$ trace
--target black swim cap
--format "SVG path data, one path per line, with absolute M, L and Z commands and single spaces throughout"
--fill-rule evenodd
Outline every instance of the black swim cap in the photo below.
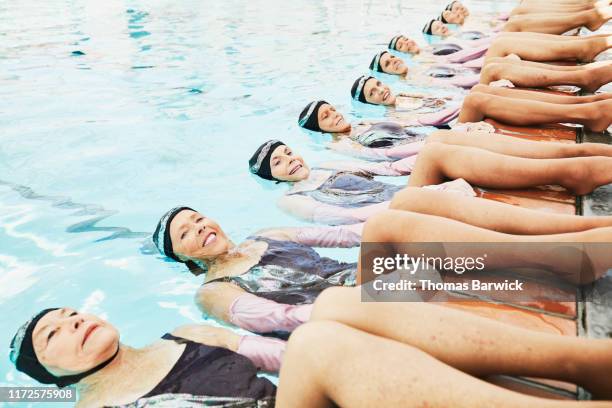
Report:
M 423 27 L 422 32 L 426 34 L 433 35 L 432 32 L 432 26 L 435 20 L 436 19 L 432 19 Z
M 380 64 L 380 61 L 382 57 L 385 53 L 389 53 L 386 51 L 381 51 L 376 54 L 373 58 L 370 64 L 369 68 L 374 71 L 377 72 L 384 72 Z
M 43 310 L 22 325 L 12 339 L 10 346 L 10 359 L 15 365 L 18 371 L 22 372 L 39 382 L 45 384 L 54 384 L 61 388 L 78 382 L 84 378 L 103 368 L 111 362 L 117 354 L 119 350 L 110 358 L 101 364 L 83 373 L 74 375 L 64 376 L 56 376 L 49 372 L 40 362 L 35 352 L 32 338 L 33 332 L 38 322 L 47 314 L 60 308 L 49 308 Z
M 451 11 L 453 6 L 456 2 L 457 1 L 452 1 L 452 2 L 448 4 L 445 10 Z
M 170 234 L 170 225 L 172 221 L 181 211 L 186 210 L 196 211 L 191 208 L 185 206 L 173 207 L 161 217 L 153 234 L 152 239 L 159 252 L 163 255 L 168 257 L 178 262 L 182 262 L 174 252 Z
M 320 108 L 323 104 L 327 104 L 329 103 L 323 100 L 313 101 L 306 105 L 306 106 L 299 115 L 298 124 L 302 127 L 309 130 L 320 132 L 322 132 L 318 122 L 318 112 Z
M 363 75 L 356 80 L 353 84 L 351 90 L 351 95 L 354 100 L 357 100 L 363 103 L 369 103 L 365 98 L 364 90 L 365 84 L 368 80 L 375 77 Z
M 285 145 L 284 143 L 278 140 L 269 140 L 261 145 L 252 156 L 249 161 L 249 168 L 250 172 L 262 178 L 269 180 L 275 180 L 279 181 L 272 176 L 270 163 L 271 155 L 278 146 Z
M 393 37 L 389 43 L 388 46 L 389 49 L 394 50 L 398 50 L 396 49 L 397 41 L 404 35 L 398 35 L 394 37 Z

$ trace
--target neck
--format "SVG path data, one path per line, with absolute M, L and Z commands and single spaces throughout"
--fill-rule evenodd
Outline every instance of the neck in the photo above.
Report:
M 120 345 L 118 353 L 110 363 L 98 371 L 84 378 L 76 384 L 78 393 L 82 396 L 102 387 L 108 387 L 120 382 L 129 377 L 136 363 L 135 362 L 140 351 L 125 345 Z
M 239 259 L 248 257 L 248 255 L 242 252 L 239 245 L 235 245 L 231 240 L 230 242 L 228 251 L 218 256 L 211 260 L 199 260 L 206 264 L 208 271 L 206 274 L 206 280 L 212 280 L 220 276 L 225 276 L 223 273 L 219 274 L 218 271 L 223 272 L 224 266 L 231 262 L 234 262 Z

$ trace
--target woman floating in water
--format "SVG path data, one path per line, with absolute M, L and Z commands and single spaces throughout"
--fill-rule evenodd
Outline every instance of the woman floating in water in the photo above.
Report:
M 65 307 L 45 309 L 24 324 L 11 342 L 11 358 L 19 370 L 42 384 L 77 385 L 79 407 L 160 404 L 210 405 L 239 406 L 247 408 L 296 407 L 307 401 L 310 407 L 346 406 L 404 406 L 408 404 L 465 407 L 481 406 L 586 407 L 608 406 L 605 402 L 554 401 L 525 395 L 492 385 L 477 378 L 500 374 L 555 379 L 579 384 L 601 399 L 612 398 L 610 380 L 605 374 L 611 363 L 610 341 L 546 334 L 515 327 L 460 311 L 424 303 L 361 303 L 358 292 L 351 289 L 333 289 L 325 292 L 314 305 L 310 322 L 295 331 L 286 346 L 282 341 L 251 336 L 240 336 L 228 330 L 204 325 L 182 326 L 153 343 L 138 349 L 122 344 L 117 328 L 101 318 Z M 278 388 L 269 380 L 257 376 L 257 368 L 277 371 L 282 357 Z M 554 364 L 561 359 L 569 364 Z M 478 343 L 488 347 L 474 347 Z
M 374 56 L 369 67 L 372 71 L 401 76 L 411 83 L 417 83 L 421 86 L 425 85 L 440 86 L 455 86 L 469 89 L 479 82 L 480 76 L 475 70 L 458 64 L 435 65 L 427 67 L 414 66 L 409 69 L 402 59 L 391 54 L 387 51 L 381 51 Z
M 462 63 L 470 67 L 480 67 L 485 62 L 481 58 L 486 52 L 487 59 L 516 55 L 521 59 L 530 61 L 543 62 L 565 60 L 591 62 L 601 53 L 612 47 L 612 42 L 607 34 L 584 36 L 567 36 L 525 32 L 503 32 L 498 34 L 494 40 L 475 45 L 476 41 L 453 41 L 453 43 L 447 43 L 431 45 L 421 50 L 414 40 L 402 35 L 394 36 L 388 45 L 389 49 L 413 55 L 424 62 L 443 63 Z
M 597 95 L 583 96 L 556 95 L 525 90 L 498 88 L 480 84 L 474 87 L 464 100 L 458 122 L 478 122 L 487 118 L 491 118 L 507 124 L 522 126 L 556 123 L 575 123 L 580 124 L 596 132 L 605 131 L 612 123 L 612 94 L 606 93 Z M 606 68 L 612 71 L 612 64 Z
M 578 145 L 569 149 L 562 143 L 543 143 L 487 134 L 470 133 L 466 136 L 456 132 L 441 131 L 428 137 L 428 143 L 419 149 L 418 154 L 393 162 L 338 162 L 324 163 L 318 168 L 310 169 L 302 157 L 298 155 L 282 142 L 271 140 L 261 145 L 249 161 L 250 171 L 260 177 L 268 180 L 290 183 L 290 188 L 278 202 L 279 207 L 290 214 L 304 220 L 327 224 L 346 224 L 362 222 L 389 206 L 389 200 L 402 188 L 372 179 L 372 175 L 396 175 L 411 174 L 407 185 L 460 193 L 463 197 L 477 195 L 469 184 L 490 188 L 514 189 L 553 184 L 558 184 L 579 194 L 586 194 L 598 186 L 612 182 L 612 147 L 601 144 L 591 144 L 588 148 L 597 155 L 593 157 L 581 157 L 584 153 Z M 407 193 L 402 199 L 409 201 L 411 197 Z M 605 154 L 609 157 L 599 157 Z
M 415 155 L 423 145 L 426 134 L 430 133 L 434 128 L 421 128 L 403 125 L 399 122 L 379 121 L 364 121 L 353 124 L 348 123 L 343 116 L 334 106 L 323 100 L 309 102 L 298 117 L 298 123 L 302 128 L 313 131 L 332 134 L 333 138 L 332 142 L 328 144 L 328 148 L 351 156 L 369 160 L 396 160 Z
M 521 60 L 518 56 L 496 57 L 488 59 L 480 74 L 476 73 L 474 69 L 457 64 L 434 65 L 424 69 L 417 65 L 409 69 L 402 59 L 393 55 L 386 51 L 381 51 L 375 55 L 370 64 L 370 69 L 376 72 L 402 76 L 420 84 L 455 86 L 466 88 L 471 88 L 478 82 L 486 84 L 500 80 L 508 80 L 516 87 L 545 87 L 563 85 L 577 86 L 588 92 L 593 92 L 612 81 L 612 61 L 595 62 L 590 64 L 571 66 L 561 66 Z
M 412 123 L 416 126 L 423 125 L 433 125 L 440 126 L 448 123 L 457 117 L 459 110 L 459 106 L 451 106 L 449 102 L 450 98 L 439 98 L 412 94 L 402 93 L 395 95 L 388 86 L 371 76 L 363 75 L 356 80 L 351 89 L 351 95 L 353 100 L 374 105 L 382 105 L 388 107 L 393 107 L 392 114 L 393 119 L 398 120 L 404 124 Z
M 596 62 L 584 65 L 564 66 L 527 61 L 522 60 L 516 56 L 511 55 L 503 58 L 499 57 L 489 58 L 480 74 L 480 83 L 487 84 L 501 80 L 506 80 L 511 82 L 513 86 L 529 88 L 539 87 L 544 88 L 552 86 L 576 86 L 587 92 L 594 92 L 612 81 L 612 61 Z
M 394 202 L 391 210 L 385 211 L 370 219 L 365 226 L 271 228 L 254 234 L 241 243 L 235 244 L 214 220 L 188 207 L 179 207 L 169 210 L 160 220 L 153 236 L 153 240 L 161 254 L 178 262 L 186 263 L 192 273 L 196 275 L 206 274 L 196 297 L 196 303 L 208 315 L 251 331 L 260 333 L 289 332 L 310 319 L 313 303 L 324 289 L 339 286 L 354 286 L 357 282 L 357 265 L 320 256 L 312 247 L 349 247 L 359 245 L 363 228 L 363 242 L 596 242 L 610 240 L 610 228 L 598 228 L 612 225 L 612 217 L 586 217 L 550 214 L 476 198 L 462 197 L 456 194 L 414 188 L 413 205 L 432 207 L 432 211 L 451 214 L 459 221 L 402 210 L 401 199 Z M 546 265 L 544 255 L 539 261 Z
M 523 125 L 545 124 L 561 122 L 576 123 L 581 124 L 595 131 L 602 131 L 608 128 L 612 122 L 612 100 L 605 96 L 596 98 L 594 102 L 593 98 L 573 99 L 569 97 L 543 94 L 526 91 L 513 90 L 497 91 L 483 85 L 479 85 L 471 89 L 471 93 L 464 99 L 458 118 L 459 123 L 468 123 L 479 122 L 486 118 L 494 119 L 508 124 Z M 398 117 L 406 110 L 413 114 L 424 111 L 430 113 L 451 112 L 447 109 L 442 110 L 447 102 L 439 99 L 429 98 L 420 99 L 400 94 L 395 96 L 389 87 L 373 77 L 363 76 L 356 80 L 352 87 L 351 94 L 355 100 L 365 103 L 396 107 Z M 603 66 L 608 72 L 612 66 Z

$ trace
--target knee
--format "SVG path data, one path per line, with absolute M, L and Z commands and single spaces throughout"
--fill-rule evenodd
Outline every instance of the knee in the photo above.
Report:
M 364 225 L 362 235 L 362 242 L 384 242 L 389 241 L 388 226 L 392 224 L 395 210 L 386 210 L 369 217 Z
M 488 83 L 502 79 L 505 69 L 505 64 L 498 62 L 490 62 L 482 69 L 481 74 L 481 82 L 488 84 Z
M 417 161 L 428 161 L 437 157 L 444 152 L 446 144 L 435 141 L 430 141 L 423 146 L 419 151 L 417 158 Z
M 446 143 L 452 136 L 452 132 L 448 130 L 437 130 L 428 135 L 425 143 L 427 144 L 434 143 Z
M 482 113 L 484 107 L 488 102 L 491 96 L 484 93 L 476 92 L 472 92 L 466 96 L 463 103 L 462 108 L 465 109 L 475 110 Z
M 283 359 L 283 367 L 286 363 L 293 364 L 297 363 L 301 366 L 311 366 L 326 362 L 321 359 L 324 350 L 337 344 L 340 332 L 347 327 L 337 322 L 327 321 L 311 321 L 300 326 L 292 332 L 288 340 Z
M 419 187 L 406 187 L 395 194 L 390 204 L 389 209 L 417 212 L 422 212 L 423 209 L 431 205 L 429 191 Z
M 473 93 L 484 93 L 482 94 L 492 93 L 491 88 L 489 85 L 482 84 L 478 84 L 471 88 L 470 92 Z
M 509 19 L 503 27 L 502 30 L 506 32 L 517 32 L 521 31 L 519 27 L 519 25 L 516 19 L 516 16 L 514 16 Z
M 336 318 L 340 309 L 351 309 L 350 305 L 360 301 L 360 289 L 356 287 L 355 288 L 345 287 L 333 287 L 326 289 L 318 296 L 313 305 L 311 316 L 309 321 L 336 320 Z

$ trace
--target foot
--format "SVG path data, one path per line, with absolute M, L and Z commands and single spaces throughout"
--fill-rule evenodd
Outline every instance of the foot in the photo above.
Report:
M 601 7 L 596 7 L 592 9 L 593 14 L 593 18 L 591 20 L 586 26 L 592 32 L 596 31 L 609 20 L 612 18 L 612 6 L 607 6 Z
M 599 101 L 594 103 L 594 112 L 598 112 L 593 119 L 589 119 L 584 121 L 584 126 L 594 132 L 602 132 L 612 125 L 612 99 L 605 99 L 607 100 Z
M 568 172 L 561 185 L 577 195 L 585 195 L 590 193 L 597 188 L 612 182 L 612 158 L 595 156 L 595 157 L 578 158 L 572 159 L 578 161 L 577 165 L 567 167 Z
M 593 93 L 603 86 L 612 81 L 612 64 L 603 64 L 593 63 L 588 70 L 589 74 L 587 80 L 582 89 L 590 93 Z
M 599 356 L 586 364 L 579 376 L 581 383 L 592 395 L 595 400 L 612 400 L 612 376 L 610 376 L 610 367 L 612 367 L 612 340 L 606 339 L 596 340 L 596 343 L 592 343 L 590 351 L 596 350 Z

